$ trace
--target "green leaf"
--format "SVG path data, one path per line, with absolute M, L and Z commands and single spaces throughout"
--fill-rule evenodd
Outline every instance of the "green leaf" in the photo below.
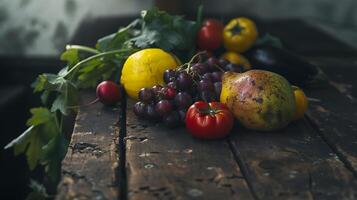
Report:
M 34 87 L 34 92 L 40 92 L 44 90 L 55 91 L 61 92 L 63 86 L 68 80 L 65 79 L 61 76 L 54 74 L 42 74 L 40 75 L 39 75 L 35 82 L 32 85 L 33 89 Z
M 15 155 L 26 152 L 27 159 L 30 170 L 32 170 L 36 167 L 42 156 L 42 147 L 48 143 L 51 138 L 60 133 L 54 113 L 50 113 L 47 108 L 40 107 L 31 109 L 32 116 L 27 123 L 30 127 L 23 133 L 18 137 L 5 146 L 5 149 L 12 147 L 14 147 L 14 151 Z
M 104 80 L 104 77 L 110 77 L 115 70 L 116 68 L 112 65 L 108 65 L 102 64 L 104 65 L 97 66 L 92 70 L 85 73 L 80 74 L 78 78 L 78 82 L 77 83 L 80 88 L 83 88 L 94 87 L 102 80 Z
M 132 37 L 136 35 L 138 31 L 137 28 L 141 25 L 141 21 L 138 19 L 136 19 L 127 26 L 124 28 L 120 28 L 117 33 L 114 33 L 99 39 L 96 44 L 96 48 L 101 51 L 108 51 L 118 49 L 131 48 L 131 46 L 129 40 Z
M 47 105 L 48 104 L 48 100 L 51 93 L 50 91 L 43 91 L 43 92 L 40 98 L 42 103 L 42 104 Z
M 77 90 L 75 86 L 71 82 L 67 82 L 65 86 L 63 87 L 61 92 L 60 93 L 56 98 L 53 103 L 51 108 L 51 112 L 54 112 L 58 110 L 64 115 L 68 115 L 68 107 L 74 106 L 77 105 Z
M 33 84 L 35 92 L 43 91 L 41 98 L 44 103 L 47 102 L 48 97 L 51 92 L 56 92 L 58 95 L 54 101 L 50 112 L 54 112 L 58 110 L 65 115 L 69 114 L 68 113 L 67 107 L 76 105 L 77 101 L 77 89 L 74 83 L 73 84 L 70 80 L 66 80 L 63 76 L 52 74 L 41 74 L 37 79 L 37 81 Z M 87 67 L 92 65 L 95 66 L 102 61 L 94 61 L 88 63 Z
M 34 170 L 37 165 L 41 157 L 41 149 L 43 145 L 44 145 L 46 141 L 44 141 L 42 137 L 39 136 L 40 133 L 39 133 L 37 128 L 35 127 L 31 132 L 30 136 L 28 140 L 29 145 L 27 150 L 26 152 L 27 160 L 30 170 Z
M 102 38 L 101 38 L 97 41 L 96 48 L 101 51 L 105 51 L 107 50 L 109 45 L 117 33 L 112 33 L 114 34 L 111 34 Z
M 131 40 L 137 47 L 141 48 L 145 48 L 149 46 L 151 46 L 159 39 L 159 35 L 158 31 L 151 31 L 147 29 L 144 29 L 141 35 L 138 36 L 131 39 Z
M 46 76 L 44 74 L 40 74 L 42 75 L 39 75 L 35 81 L 36 82 L 31 83 L 33 84 L 30 86 L 34 88 L 34 92 L 40 92 L 44 90 L 45 89 L 45 85 L 47 80 Z
M 30 126 L 34 126 L 45 123 L 50 120 L 51 120 L 52 116 L 52 114 L 47 108 L 41 107 L 37 107 L 39 108 L 33 108 L 29 111 L 32 113 L 32 117 L 27 121 L 27 125 Z
M 51 108 L 51 112 L 54 112 L 58 110 L 64 115 L 67 115 L 68 114 L 67 109 L 66 100 L 66 96 L 65 94 L 61 94 L 58 96 L 57 97 L 53 103 Z
M 23 142 L 28 143 L 28 147 L 26 150 L 27 161 L 29 165 L 30 170 L 36 169 L 35 168 L 43 156 L 43 152 L 42 147 L 48 143 L 50 139 L 54 137 L 56 135 L 60 134 L 60 132 L 53 119 L 44 124 L 39 125 L 34 127 L 29 134 L 29 136 L 26 141 Z
M 49 174 L 51 179 L 55 182 L 59 179 L 60 172 L 61 168 L 61 162 L 64 157 L 65 157 L 69 143 L 62 135 L 58 134 L 52 139 L 51 139 L 47 145 L 43 146 L 42 151 L 43 149 L 43 158 L 42 156 L 43 164 L 46 166 L 45 169 L 48 175 Z
M 142 12 L 142 26 L 140 34 L 130 40 L 137 46 L 141 48 L 152 47 L 152 46 L 156 47 L 161 48 L 167 51 L 178 50 L 184 50 L 188 52 L 195 48 L 195 42 L 196 34 L 198 30 L 198 26 L 197 22 L 186 20 L 184 20 L 182 16 L 172 16 L 163 11 L 160 11 L 156 9 L 146 11 Z
M 118 32 L 102 38 L 98 40 L 96 48 L 102 51 L 106 51 L 116 49 L 128 49 L 137 47 L 142 49 L 145 48 L 154 47 L 161 48 L 167 51 L 180 50 L 184 52 L 189 52 L 189 55 L 195 49 L 195 39 L 199 26 L 199 22 L 186 20 L 181 16 L 173 16 L 163 11 L 161 11 L 155 8 L 150 10 L 142 11 L 140 19 L 136 19 L 126 27 L 119 30 Z M 190 55 L 185 56 L 186 58 Z
M 64 74 L 65 76 L 68 70 L 68 67 L 67 66 L 63 68 L 58 72 L 58 76 L 62 76 L 63 78 Z
M 67 62 L 70 67 L 73 66 L 80 61 L 78 49 L 70 49 L 66 50 L 66 51 L 62 53 L 60 59 L 63 61 L 67 61 Z

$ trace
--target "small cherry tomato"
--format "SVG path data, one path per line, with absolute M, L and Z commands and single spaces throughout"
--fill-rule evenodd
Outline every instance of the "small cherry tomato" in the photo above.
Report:
M 223 39 L 222 33 L 224 28 L 224 25 L 219 21 L 215 19 L 207 19 L 209 20 L 205 20 L 197 35 L 197 44 L 199 49 L 208 50 L 213 50 L 217 49 L 222 45 Z
M 190 133 L 194 136 L 198 138 L 205 139 L 215 139 L 222 138 L 228 135 L 233 127 L 234 119 L 233 115 L 228 109 L 225 105 L 219 102 L 214 102 L 208 103 L 203 101 L 199 101 L 191 105 L 187 112 L 185 121 L 186 123 L 186 127 Z
M 294 93 L 296 105 L 296 109 L 293 118 L 293 120 L 295 120 L 299 119 L 303 117 L 308 107 L 308 100 L 303 90 L 296 86 L 292 86 Z
M 119 85 L 111 81 L 102 81 L 101 83 L 97 85 L 96 92 L 97 97 L 99 100 L 101 102 L 106 105 L 107 105 L 111 106 L 120 101 L 122 95 L 121 94 Z

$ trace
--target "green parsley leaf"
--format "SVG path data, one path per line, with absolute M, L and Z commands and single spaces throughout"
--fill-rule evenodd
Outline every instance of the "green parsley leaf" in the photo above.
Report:
M 32 108 L 30 111 L 32 115 L 32 117 L 27 121 L 27 125 L 30 126 L 34 126 L 45 123 L 51 120 L 52 116 L 52 114 L 47 108 L 41 107 L 37 107 L 39 108 Z
M 77 94 L 77 90 L 76 86 L 69 81 L 67 81 L 60 92 L 60 93 L 56 98 L 53 103 L 51 108 L 51 112 L 59 111 L 64 115 L 68 115 L 69 111 L 69 107 L 77 105 L 78 99 Z
M 78 49 L 69 49 L 67 50 L 61 54 L 60 60 L 61 59 L 63 61 L 67 61 L 67 62 L 69 66 L 73 66 L 80 61 Z
M 58 181 L 60 177 L 61 163 L 62 159 L 65 157 L 69 143 L 62 135 L 58 134 L 56 136 L 49 141 L 46 145 L 42 147 L 42 151 L 43 158 L 42 156 L 43 163 L 46 167 L 45 166 L 45 170 L 50 177 L 54 182 Z
M 60 133 L 59 127 L 57 126 L 58 122 L 56 121 L 55 114 L 50 112 L 47 108 L 40 107 L 31 109 L 32 116 L 27 123 L 30 127 L 23 133 L 18 137 L 5 146 L 5 150 L 11 147 L 14 147 L 15 156 L 21 153 L 26 152 L 27 159 L 30 169 L 32 170 L 36 167 L 42 156 L 42 147 L 49 142 L 51 138 Z

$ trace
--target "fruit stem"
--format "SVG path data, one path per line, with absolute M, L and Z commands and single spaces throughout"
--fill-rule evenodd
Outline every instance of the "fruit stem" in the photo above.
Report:
M 212 108 L 208 103 L 207 106 L 208 107 L 202 108 L 197 109 L 200 111 L 198 112 L 205 115 L 209 115 L 214 116 L 216 114 L 221 112 L 223 110 L 217 109 Z
M 220 66 L 215 64 L 214 66 L 220 70 L 221 72 L 225 72 Z
M 96 49 L 90 47 L 79 45 L 66 45 L 66 50 L 74 49 L 87 52 L 95 54 L 97 54 L 102 53 Z
M 74 71 L 82 65 L 93 60 L 110 55 L 113 55 L 126 52 L 133 51 L 133 49 L 122 49 L 118 50 L 114 50 L 97 54 L 87 58 L 79 62 L 75 65 L 68 71 L 67 72 L 63 77 L 66 78 Z

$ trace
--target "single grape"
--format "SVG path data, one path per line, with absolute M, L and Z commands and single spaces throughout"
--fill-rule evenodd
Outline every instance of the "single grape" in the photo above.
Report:
M 155 97 L 155 95 L 152 89 L 150 88 L 142 88 L 139 92 L 139 100 L 144 102 L 149 103 L 153 101 Z
M 146 104 L 144 102 L 140 102 L 140 101 L 136 103 L 133 108 L 133 111 L 135 115 L 141 118 L 145 118 L 146 114 Z
M 168 69 L 164 71 L 163 76 L 164 81 L 166 84 L 175 79 L 177 74 L 176 75 L 176 71 L 171 69 Z
M 166 87 L 162 88 L 161 92 L 163 96 L 164 99 L 169 99 L 169 100 L 174 98 L 175 97 L 177 93 L 175 89 L 171 87 Z
M 196 63 L 191 67 L 190 71 L 191 70 L 195 73 L 197 74 L 202 75 L 208 71 L 208 69 L 207 64 L 203 63 Z
M 211 57 L 207 59 L 206 63 L 210 72 L 216 71 L 219 70 L 217 66 L 219 66 L 219 64 L 218 59 L 214 57 Z
M 209 72 L 210 67 L 206 64 L 208 63 L 201 63 L 200 67 L 202 72 L 204 73 L 202 74 Z
M 192 87 L 193 81 L 192 77 L 186 72 L 184 71 L 180 71 L 182 72 L 179 72 L 177 79 L 177 85 L 178 89 L 183 90 L 190 89 L 188 88 Z
M 221 98 L 220 97 L 221 92 L 222 88 L 222 82 L 215 82 L 214 85 L 214 89 L 217 99 Z
M 202 76 L 202 80 L 205 79 L 212 82 L 213 80 L 212 73 L 206 73 Z
M 214 92 L 210 91 L 201 91 L 200 94 L 200 96 L 203 101 L 209 102 L 216 101 L 216 97 Z
M 229 61 L 223 58 L 220 58 L 218 62 L 222 69 L 223 67 L 223 70 L 228 63 L 229 65 Z
M 158 102 L 155 106 L 155 111 L 161 116 L 163 116 L 169 114 L 173 109 L 173 107 L 170 101 L 166 100 L 162 100 Z
M 180 125 L 180 117 L 178 112 L 177 111 L 173 111 L 167 115 L 166 114 L 163 118 L 163 122 L 164 122 L 166 126 L 171 127 L 176 127 Z
M 243 71 L 243 70 L 242 66 L 236 64 L 230 63 L 226 65 L 225 68 L 226 71 L 238 72 L 239 73 Z
M 206 79 L 201 80 L 198 84 L 198 90 L 201 91 L 213 91 L 214 89 L 213 83 L 210 81 Z
M 155 105 L 153 104 L 148 104 L 146 107 L 146 118 L 152 121 L 157 121 L 159 119 L 159 115 L 156 111 L 155 109 Z
M 211 76 L 212 78 L 212 82 L 220 82 L 222 79 L 223 72 L 219 71 L 215 72 L 212 72 Z
M 175 100 L 175 105 L 180 109 L 185 109 L 189 107 L 192 103 L 192 99 L 191 95 L 190 95 L 186 92 L 179 92 L 175 97 L 174 102 Z

